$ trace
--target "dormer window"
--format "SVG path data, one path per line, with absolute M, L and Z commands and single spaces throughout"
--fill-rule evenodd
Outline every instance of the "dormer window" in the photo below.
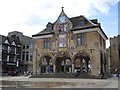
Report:
M 83 20 L 81 21 L 79 21 L 78 24 L 80 26 L 84 26 L 85 25 L 85 21 Z
M 47 31 L 51 31 L 52 29 L 53 24 L 50 22 L 48 22 L 47 26 L 46 24 L 47 30 Z
M 47 29 L 49 31 L 53 30 L 52 29 L 52 26 L 48 26 Z

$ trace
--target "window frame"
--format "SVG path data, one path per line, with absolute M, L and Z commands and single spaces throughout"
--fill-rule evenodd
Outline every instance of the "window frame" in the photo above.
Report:
M 50 38 L 44 38 L 43 41 L 43 47 L 46 49 L 50 48 Z
M 78 46 L 85 45 L 85 34 L 84 33 L 80 33 L 78 34 L 77 34 L 77 44 Z M 79 40 L 80 38 L 80 41 L 78 41 Z

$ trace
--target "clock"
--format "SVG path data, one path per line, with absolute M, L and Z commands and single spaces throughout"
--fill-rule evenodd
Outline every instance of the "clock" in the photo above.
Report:
M 64 16 L 60 16 L 59 19 L 59 23 L 61 24 L 66 22 L 66 17 Z

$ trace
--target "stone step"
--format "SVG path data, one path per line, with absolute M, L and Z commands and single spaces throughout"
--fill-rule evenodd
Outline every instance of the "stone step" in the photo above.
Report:
M 31 78 L 77 78 L 90 79 L 100 79 L 100 77 L 99 76 L 95 76 L 88 74 L 84 73 L 86 74 L 82 73 L 84 74 L 68 74 L 62 73 L 59 73 L 55 74 L 43 74 L 36 76 L 31 76 Z

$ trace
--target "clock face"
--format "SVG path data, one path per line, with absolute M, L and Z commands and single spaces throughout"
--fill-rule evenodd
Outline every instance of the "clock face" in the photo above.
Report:
M 59 23 L 65 23 L 66 21 L 66 17 L 64 16 L 60 16 L 59 19 Z

